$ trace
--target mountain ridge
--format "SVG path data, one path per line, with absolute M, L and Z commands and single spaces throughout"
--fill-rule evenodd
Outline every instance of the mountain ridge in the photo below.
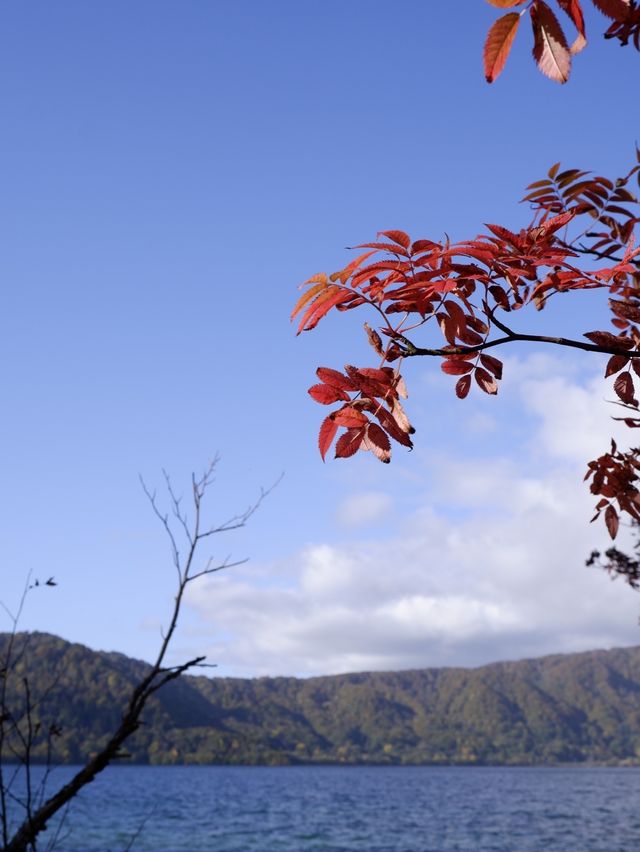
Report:
M 635 764 L 640 762 L 640 646 L 557 654 L 471 667 L 445 667 L 315 676 L 310 678 L 282 677 L 241 678 L 185 676 L 161 690 L 147 709 L 143 726 L 127 744 L 133 762 L 161 764 L 294 764 L 298 763 L 531 765 L 581 762 Z M 43 633 L 19 633 L 16 641 L 27 648 L 15 673 L 16 688 L 8 697 L 18 709 L 21 701 L 19 683 L 26 676 L 33 695 L 39 695 L 38 716 L 43 732 L 53 724 L 62 729 L 52 743 L 56 762 L 78 763 L 100 747 L 117 723 L 132 686 L 149 665 L 116 652 L 101 652 Z M 43 759 L 47 748 L 43 740 L 34 750 L 35 759 Z M 0 634 L 0 654 L 6 649 L 7 634 Z

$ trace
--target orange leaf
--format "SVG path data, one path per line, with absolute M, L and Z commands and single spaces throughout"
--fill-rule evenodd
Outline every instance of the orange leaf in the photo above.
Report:
M 390 230 L 386 231 L 382 231 L 377 235 L 386 237 L 406 249 L 408 249 L 411 243 L 411 239 L 404 231 L 398 230 Z
M 509 13 L 496 20 L 488 32 L 484 47 L 484 69 L 487 82 L 492 83 L 499 75 L 503 69 L 512 46 L 520 21 L 520 13 Z
M 329 285 L 313 302 L 302 317 L 297 330 L 297 334 L 306 331 L 312 330 L 331 308 L 343 302 L 353 299 L 355 294 L 350 291 L 336 285 Z
M 311 299 L 329 286 L 327 276 L 322 273 L 304 283 L 310 283 L 316 279 L 320 283 L 317 283 L 303 294 L 297 302 L 290 316 L 291 322 L 302 309 Z
M 548 5 L 542 0 L 536 0 L 536 3 L 530 9 L 534 38 L 533 54 L 540 71 L 553 80 L 560 83 L 565 83 L 569 78 L 571 67 L 571 54 L 563 31 L 555 15 Z

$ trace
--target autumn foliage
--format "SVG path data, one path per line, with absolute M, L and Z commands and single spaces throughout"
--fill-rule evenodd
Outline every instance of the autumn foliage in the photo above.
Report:
M 472 239 L 454 243 L 448 240 L 414 239 L 399 229 L 381 232 L 376 240 L 355 247 L 362 250 L 346 267 L 330 275 L 318 274 L 309 279 L 293 311 L 298 333 L 311 330 L 331 312 L 366 308 L 375 327 L 365 324 L 365 333 L 378 361 L 373 367 L 346 366 L 343 371 L 321 366 L 309 393 L 319 404 L 336 406 L 320 426 L 319 447 L 323 460 L 335 441 L 335 457 L 345 458 L 367 449 L 383 462 L 390 462 L 393 441 L 410 449 L 414 432 L 401 401 L 408 396 L 401 372 L 405 360 L 420 356 L 437 358 L 442 371 L 453 378 L 456 395 L 463 400 L 473 389 L 489 395 L 497 395 L 504 365 L 495 353 L 509 344 L 529 341 L 609 354 L 605 369 L 621 408 L 621 418 L 629 427 L 640 427 L 640 407 L 635 393 L 640 371 L 640 248 L 634 248 L 634 232 L 640 220 L 639 204 L 632 188 L 640 179 L 640 151 L 636 150 L 636 162 L 626 174 L 613 180 L 573 168 L 564 170 L 556 163 L 544 178 L 529 185 L 524 200 L 533 208 L 530 223 L 517 232 L 496 224 L 486 225 L 486 232 Z M 598 497 L 594 519 L 602 513 L 611 537 L 616 536 L 621 511 L 640 523 L 640 448 L 621 451 L 613 441 L 610 449 L 588 464 L 587 475 L 592 493 Z M 549 299 L 564 294 L 579 294 L 593 289 L 606 290 L 611 314 L 608 328 L 585 331 L 582 340 L 518 332 L 513 326 L 523 310 L 543 310 Z
M 491 5 L 502 9 L 523 7 L 518 11 L 508 12 L 495 21 L 488 32 L 484 47 L 484 66 L 486 81 L 493 82 L 503 70 L 523 18 L 528 12 L 533 32 L 533 57 L 540 71 L 550 78 L 562 84 L 569 79 L 573 56 L 583 50 L 587 43 L 587 37 L 581 0 L 555 0 L 560 13 L 568 17 L 575 32 L 571 44 L 551 4 L 541 0 L 487 0 Z M 635 0 L 591 0 L 592 4 L 611 21 L 604 35 L 607 39 L 616 39 L 624 46 L 630 42 L 640 51 L 640 7 Z

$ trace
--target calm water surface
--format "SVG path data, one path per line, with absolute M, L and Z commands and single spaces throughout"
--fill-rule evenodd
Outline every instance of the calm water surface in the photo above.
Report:
M 334 852 L 440 852 L 448 849 L 474 852 L 529 852 L 534 849 L 574 852 L 638 852 L 640 848 L 640 768 L 280 767 L 113 767 L 108 769 L 74 802 L 59 833 L 55 848 L 61 852 L 103 852 L 120 850 L 182 852 L 200 850 L 223 852 L 323 850 Z M 69 768 L 57 770 L 54 777 L 63 782 L 72 772 Z M 44 850 L 55 829 L 53 825 L 41 846 Z

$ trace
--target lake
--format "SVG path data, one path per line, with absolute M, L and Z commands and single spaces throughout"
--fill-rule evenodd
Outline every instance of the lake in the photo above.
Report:
M 121 850 L 179 852 L 210 850 L 217 852 L 307 852 L 443 852 L 450 849 L 477 852 L 528 852 L 535 849 L 568 852 L 633 852 L 640 849 L 640 768 L 364 767 L 144 767 L 119 765 L 108 769 L 74 802 L 61 827 L 51 826 L 40 846 L 43 850 L 58 829 L 56 848 L 60 852 L 103 852 Z M 61 783 L 71 775 L 71 767 L 55 770 L 54 779 Z

